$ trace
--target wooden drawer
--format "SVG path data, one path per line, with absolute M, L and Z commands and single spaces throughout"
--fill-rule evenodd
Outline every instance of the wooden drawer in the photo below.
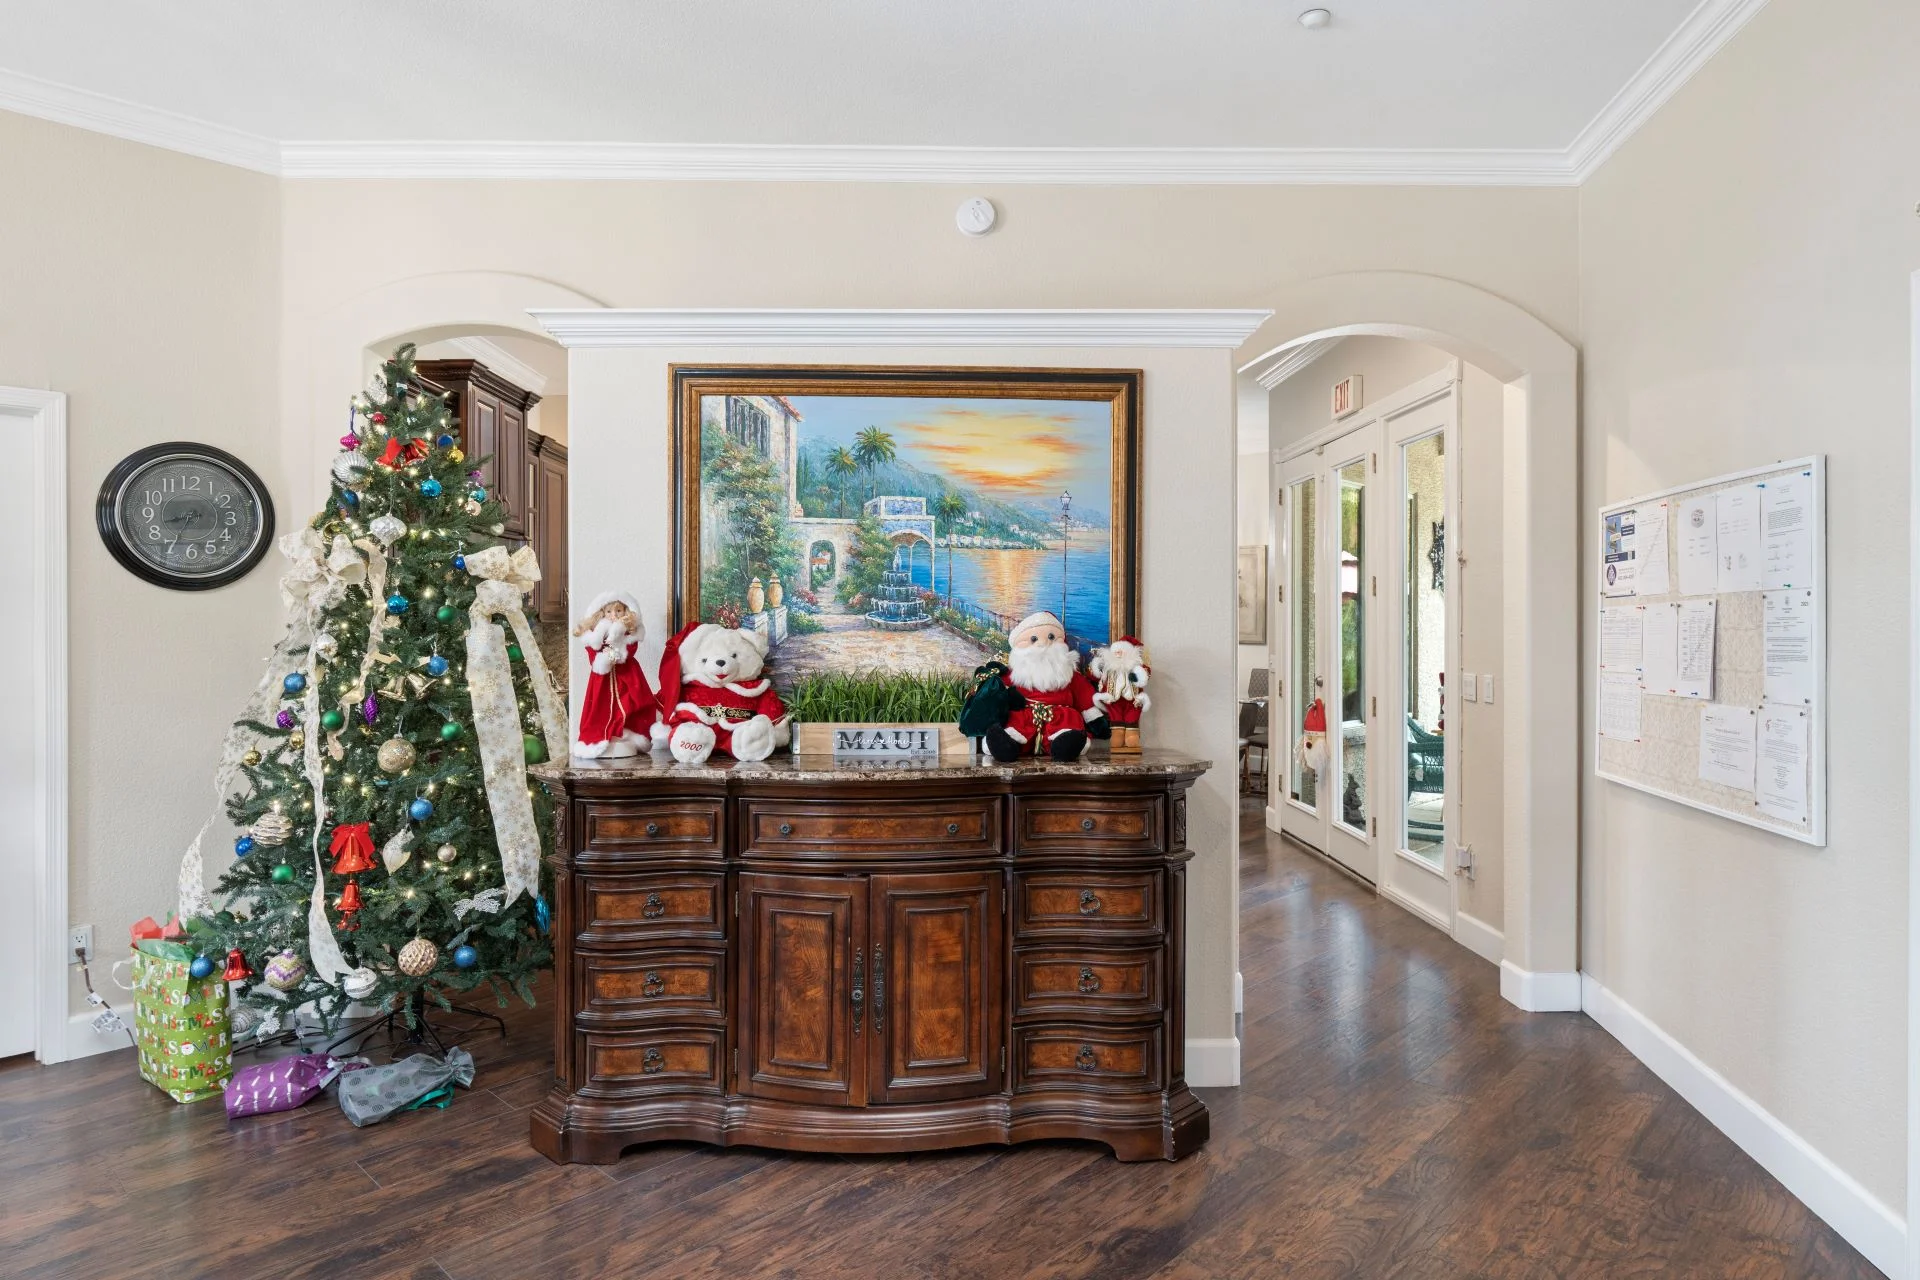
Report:
M 1101 936 L 1156 935 L 1163 929 L 1162 876 L 1159 871 L 1129 872 L 1070 872 L 1016 873 L 1013 912 L 1017 937 L 1028 938 L 1081 933 Z
M 639 953 L 605 954 L 582 950 L 576 953 L 575 970 L 579 977 L 577 1024 L 583 1027 L 628 1023 L 664 1017 L 723 1016 L 726 1008 L 725 951 L 682 949 L 652 949 Z
M 864 856 L 889 857 L 903 853 L 964 854 L 997 852 L 1001 846 L 1001 800 L 998 796 L 826 802 L 743 800 L 740 807 L 740 840 L 743 856 L 860 858 Z
M 1153 1092 L 1161 1089 L 1164 1076 L 1162 1030 L 1158 1024 L 1134 1029 L 1065 1024 L 1050 1024 L 1014 1027 L 1014 1092 L 1053 1088 L 1085 1088 L 1111 1092 Z
M 1164 794 L 1116 796 L 1068 795 L 1022 797 L 1015 801 L 1015 852 L 1054 852 L 1153 853 L 1167 850 Z
M 1076 1016 L 1095 1014 L 1126 1016 L 1160 1014 L 1164 1008 L 1164 949 L 1156 947 L 1101 949 L 1085 947 L 1025 949 L 1015 952 L 1013 997 L 1015 1016 L 1050 1013 Z
M 664 1028 L 642 1032 L 608 1033 L 593 1031 L 577 1033 L 583 1085 L 579 1092 L 586 1095 L 621 1096 L 652 1092 L 683 1092 L 720 1093 L 724 1091 L 724 1032 L 717 1028 Z
M 653 801 L 589 801 L 580 803 L 579 837 L 582 860 L 593 861 L 593 855 L 657 854 L 684 857 L 723 857 L 724 848 L 723 806 L 719 800 L 686 799 Z
M 679 939 L 723 940 L 726 936 L 724 904 L 724 878 L 721 874 L 689 873 L 623 876 L 586 874 L 578 876 L 581 898 L 579 942 L 588 946 Z

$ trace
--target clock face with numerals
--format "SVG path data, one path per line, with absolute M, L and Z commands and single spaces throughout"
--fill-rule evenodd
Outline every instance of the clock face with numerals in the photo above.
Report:
M 254 472 L 234 456 L 208 445 L 177 442 L 150 446 L 118 463 L 103 485 L 96 504 L 97 527 L 107 547 L 124 568 L 150 582 L 173 589 L 200 590 L 224 585 L 244 575 L 261 559 L 270 544 L 274 525 L 273 506 L 265 487 Z

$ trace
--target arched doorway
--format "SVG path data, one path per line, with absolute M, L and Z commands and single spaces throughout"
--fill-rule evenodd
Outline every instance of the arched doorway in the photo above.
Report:
M 839 557 L 835 543 L 828 539 L 816 539 L 809 546 L 807 556 L 809 571 L 809 589 L 817 594 L 831 590 L 839 574 Z

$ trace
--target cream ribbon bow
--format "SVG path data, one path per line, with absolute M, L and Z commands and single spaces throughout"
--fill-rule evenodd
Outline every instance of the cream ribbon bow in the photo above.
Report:
M 478 580 L 467 639 L 467 676 L 486 789 L 501 858 L 507 903 L 523 892 L 538 895 L 540 844 L 525 774 L 525 753 L 504 630 L 492 619 L 505 615 L 521 648 L 535 690 L 541 733 L 550 756 L 567 734 L 557 694 L 523 608 L 524 597 L 541 579 L 536 554 L 527 546 L 510 553 L 500 545 L 465 555 L 466 569 Z

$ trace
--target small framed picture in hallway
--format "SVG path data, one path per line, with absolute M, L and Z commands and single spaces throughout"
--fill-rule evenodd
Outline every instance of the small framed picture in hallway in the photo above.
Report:
M 1082 651 L 1136 630 L 1141 374 L 1131 369 L 675 366 L 672 372 L 674 428 L 675 627 L 703 620 L 762 631 L 770 642 L 770 669 L 782 688 L 814 675 L 963 677 L 1006 646 L 1007 628 L 1037 610 L 1055 613 Z

